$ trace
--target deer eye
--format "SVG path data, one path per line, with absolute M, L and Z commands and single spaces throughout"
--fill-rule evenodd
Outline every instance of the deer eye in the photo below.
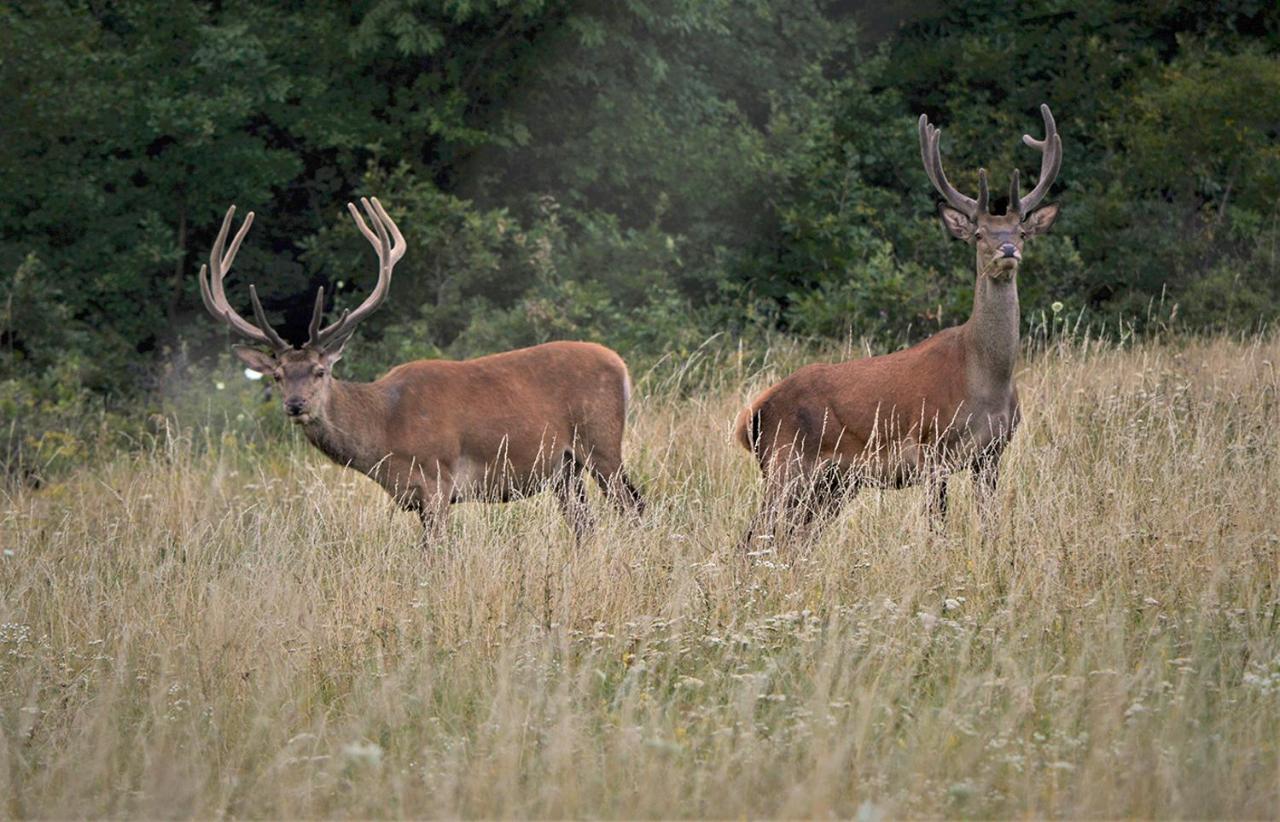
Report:
M 984 229 L 979 228 L 975 230 L 974 235 L 975 239 L 980 239 L 984 238 L 986 233 Z
M 325 376 L 326 370 L 322 367 L 318 367 L 313 371 L 313 375 L 317 378 L 321 378 Z

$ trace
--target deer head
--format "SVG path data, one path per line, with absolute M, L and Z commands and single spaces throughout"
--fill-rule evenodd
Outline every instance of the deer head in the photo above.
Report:
M 374 247 L 379 261 L 378 281 L 371 295 L 355 310 L 347 310 L 332 324 L 321 328 L 324 300 L 323 286 L 317 292 L 307 343 L 300 347 L 291 346 L 267 322 L 254 285 L 249 290 L 256 324 L 247 321 L 231 308 L 224 293 L 223 281 L 255 216 L 250 211 L 225 254 L 224 249 L 235 212 L 235 205 L 229 208 L 211 251 L 208 266 L 201 266 L 199 277 L 203 302 L 207 310 L 237 333 L 271 352 L 265 352 L 256 347 L 240 345 L 233 347 L 233 352 L 249 368 L 270 376 L 280 387 L 285 412 L 293 422 L 306 423 L 317 419 L 324 413 L 332 380 L 331 371 L 359 322 L 376 310 L 386 297 L 393 268 L 405 252 L 404 238 L 379 201 L 362 198 L 361 204 L 373 228 L 369 227 L 353 203 L 348 203 L 348 209 L 361 232 Z
M 1057 204 L 1036 208 L 1048 192 L 1060 169 L 1062 157 L 1062 145 L 1052 113 L 1046 104 L 1040 107 L 1045 127 L 1045 139 L 1039 140 L 1024 134 L 1022 141 L 1042 153 L 1040 176 L 1035 187 L 1025 198 L 1021 197 L 1019 173 L 1015 168 L 1012 174 L 1008 206 L 1004 215 L 988 214 L 989 195 L 986 169 L 979 168 L 979 191 L 976 199 L 963 195 L 950 184 L 943 170 L 939 147 L 941 131 L 928 122 L 927 116 L 922 114 L 919 120 L 919 132 L 922 158 L 926 172 L 934 186 L 948 203 L 939 206 L 943 223 L 952 235 L 976 246 L 979 275 L 1001 280 L 1014 278 L 1021 260 L 1025 239 L 1046 232 L 1059 214 Z

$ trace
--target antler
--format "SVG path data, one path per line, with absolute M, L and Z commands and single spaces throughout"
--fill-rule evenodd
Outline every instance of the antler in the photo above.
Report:
M 361 198 L 361 204 L 374 228 L 370 229 L 353 203 L 348 203 L 348 208 L 361 232 L 375 248 L 379 263 L 379 277 L 373 292 L 357 309 L 344 311 L 338 320 L 322 330 L 320 326 L 323 309 L 324 293 L 322 287 L 318 293 L 309 330 L 308 347 L 319 350 L 341 347 L 355 330 L 355 326 L 380 306 L 387 294 L 393 268 L 405 253 L 405 241 L 399 229 L 376 198 Z
M 1041 104 L 1040 108 L 1045 126 L 1045 139 L 1038 140 L 1029 135 L 1024 135 L 1021 140 L 1027 145 L 1036 149 L 1042 153 L 1042 165 L 1037 185 L 1026 198 L 1019 198 L 1019 175 L 1016 169 L 1013 174 L 1010 192 L 1010 209 L 1020 216 L 1024 216 L 1037 206 L 1048 192 L 1060 169 L 1062 158 L 1062 146 L 1054 118 L 1047 104 Z
M 231 308 L 225 296 L 223 281 L 253 221 L 254 215 L 251 211 L 233 239 L 230 250 L 224 254 L 223 250 L 236 209 L 233 204 L 228 210 L 211 250 L 208 266 L 202 265 L 199 274 L 202 299 L 207 310 L 215 317 L 229 325 L 234 331 L 255 342 L 272 347 L 278 353 L 292 348 L 267 322 L 254 285 L 250 285 L 249 290 L 257 326 L 247 321 Z
M 921 114 L 918 124 L 922 159 L 927 175 L 939 193 L 943 195 L 950 205 L 975 220 L 978 214 L 986 212 L 989 197 L 986 172 L 984 168 L 979 170 L 979 195 L 977 200 L 962 194 L 950 184 L 943 169 L 939 146 L 941 131 L 928 122 L 927 115 Z

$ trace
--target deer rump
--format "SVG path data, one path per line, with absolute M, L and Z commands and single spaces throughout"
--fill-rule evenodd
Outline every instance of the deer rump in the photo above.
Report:
M 567 472 L 587 470 L 603 482 L 620 472 L 624 427 L 630 388 L 625 362 L 608 348 L 590 343 L 558 342 L 462 361 L 422 360 L 398 366 L 357 394 L 336 400 L 351 404 L 334 415 L 347 420 L 365 420 L 378 430 L 367 432 L 369 442 L 381 443 L 362 460 L 350 443 L 339 442 L 340 432 L 314 443 L 332 459 L 367 473 L 410 509 L 433 502 L 508 501 L 538 493 Z

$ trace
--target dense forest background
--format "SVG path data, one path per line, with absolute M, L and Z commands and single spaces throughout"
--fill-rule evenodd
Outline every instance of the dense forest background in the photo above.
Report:
M 259 216 L 228 282 L 228 295 L 247 314 L 247 284 L 256 281 L 271 318 L 289 339 L 303 340 L 314 289 L 323 284 L 335 310 L 360 302 L 376 275 L 372 254 L 343 209 L 349 198 L 378 195 L 409 238 L 386 305 L 362 327 L 345 372 L 363 378 L 411 356 L 470 355 L 558 338 L 598 339 L 634 360 L 688 350 L 716 331 L 749 337 L 765 329 L 903 343 L 965 318 L 973 285 L 971 250 L 945 236 L 919 155 L 914 122 L 922 111 L 943 127 L 947 171 L 961 189 L 974 189 L 979 164 L 990 169 L 1001 193 L 1013 167 L 1032 181 L 1040 160 L 1018 137 L 1043 132 L 1036 106 L 1051 103 L 1064 141 L 1064 168 L 1050 198 L 1065 209 L 1052 234 L 1032 247 L 1019 284 L 1028 320 L 1060 302 L 1065 315 L 1199 328 L 1256 328 L 1280 307 L 1280 15 L 1274 0 L 1126 2 L 824 2 L 820 0 L 415 0 L 161 3 L 151 0 L 0 3 L 0 402 L 12 449 L 20 419 L 39 419 L 42 432 L 66 405 L 133 403 L 225 355 L 228 334 L 201 309 L 196 274 L 229 203 Z

